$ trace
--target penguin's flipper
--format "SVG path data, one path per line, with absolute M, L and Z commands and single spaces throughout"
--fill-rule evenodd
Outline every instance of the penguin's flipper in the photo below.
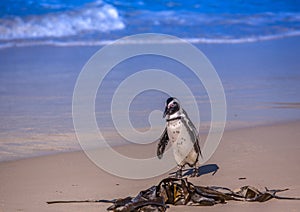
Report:
M 203 158 L 199 143 L 199 139 L 197 138 L 195 143 L 194 144 L 194 148 L 196 151 L 201 157 L 202 158 Z
M 169 138 L 167 133 L 167 129 L 166 127 L 159 140 L 159 142 L 157 148 L 157 156 L 160 160 L 163 156 L 163 154 L 167 145 L 169 141 Z
M 194 148 L 198 154 L 199 156 L 200 154 L 201 158 L 203 158 L 199 142 L 200 139 L 199 134 L 196 128 L 192 122 L 190 121 L 188 121 L 187 124 L 194 141 L 195 141 L 194 146 Z M 188 115 L 184 109 L 183 112 L 183 113 L 185 117 L 189 120 L 190 120 L 188 116 Z M 198 162 L 198 157 L 197 160 Z

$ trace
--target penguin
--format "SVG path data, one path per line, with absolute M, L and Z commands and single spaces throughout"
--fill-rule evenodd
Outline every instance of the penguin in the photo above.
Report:
M 188 116 L 186 112 L 181 106 L 179 100 L 174 97 L 169 97 L 166 102 L 163 118 L 166 118 L 166 126 L 159 140 L 157 148 L 157 156 L 160 160 L 162 157 L 169 140 L 172 144 L 173 154 L 176 162 L 178 166 L 178 170 L 176 172 L 176 178 L 182 178 L 182 170 L 186 164 L 193 168 L 193 172 L 191 177 L 199 176 L 198 175 L 197 163 L 200 155 L 202 157 L 200 148 L 199 143 L 199 135 L 194 125 Z

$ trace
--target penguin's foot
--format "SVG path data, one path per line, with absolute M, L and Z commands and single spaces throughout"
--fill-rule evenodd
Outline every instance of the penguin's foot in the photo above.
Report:
M 198 177 L 199 176 L 198 169 L 196 166 L 193 170 L 192 175 L 191 173 L 190 177 Z
M 175 177 L 178 178 L 182 178 L 182 169 L 178 169 L 176 172 Z

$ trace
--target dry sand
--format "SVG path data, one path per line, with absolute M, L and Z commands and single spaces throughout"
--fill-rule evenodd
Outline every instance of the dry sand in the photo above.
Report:
M 75 152 L 0 163 L 0 211 L 105 211 L 109 204 L 99 203 L 55 204 L 47 206 L 46 201 L 58 200 L 110 199 L 135 195 L 140 191 L 158 183 L 166 175 L 146 180 L 134 180 L 122 179 L 111 175 L 100 169 L 89 160 L 83 152 Z M 219 147 L 207 164 L 217 164 L 220 169 L 215 175 L 207 174 L 190 180 L 195 184 L 202 185 L 215 185 L 224 186 L 234 189 L 244 185 L 252 185 L 261 189 L 265 187 L 278 189 L 283 188 L 289 188 L 290 190 L 280 195 L 287 196 L 300 196 L 300 121 L 269 126 L 263 126 L 230 131 L 226 131 Z M 171 206 L 168 211 L 196 211 L 200 210 L 215 211 L 300 211 L 300 201 L 272 200 L 264 203 L 230 202 L 228 204 L 209 207 Z M 124 146 L 119 149 L 124 152 L 136 151 L 136 147 Z M 138 150 L 146 152 L 154 151 L 153 146 L 149 145 Z M 242 177 L 247 179 L 238 180 Z

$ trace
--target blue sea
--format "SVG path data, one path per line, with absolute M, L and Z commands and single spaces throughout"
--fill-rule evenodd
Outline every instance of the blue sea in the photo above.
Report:
M 0 161 L 12 160 L 53 153 L 80 150 L 75 134 L 72 113 L 72 97 L 77 78 L 86 62 L 104 45 L 125 36 L 141 33 L 161 33 L 173 35 L 191 42 L 204 53 L 214 66 L 222 82 L 225 91 L 227 106 L 227 116 L 226 129 L 231 129 L 300 120 L 300 65 L 299 61 L 300 49 L 300 0 L 294 0 L 168 0 L 5 0 L 1 0 L 0 6 Z M 210 100 L 202 84 L 181 64 L 158 57 L 148 55 L 144 57 L 137 57 L 119 64 L 110 72 L 97 95 L 95 102 L 95 111 L 98 127 L 103 130 L 107 139 L 113 144 L 124 144 L 124 140 L 115 129 L 111 116 L 111 101 L 116 89 L 125 78 L 140 70 L 157 69 L 166 70 L 182 79 L 192 91 L 197 101 L 201 115 L 200 132 L 205 134 L 209 130 L 211 115 Z M 133 126 L 140 131 L 145 131 L 151 126 L 149 117 L 152 111 L 163 110 L 167 95 L 149 90 L 137 96 L 131 104 L 129 114 Z M 187 104 L 189 97 L 181 97 L 181 101 Z M 164 120 L 159 116 L 159 120 L 164 124 Z M 159 136 L 161 132 L 160 127 L 157 131 Z
M 252 42 L 300 35 L 300 1 L 296 0 L 226 0 L 222 1 L 216 0 L 190 0 L 186 1 L 180 0 L 67 0 L 2 0 L 0 4 L 0 47 L 40 45 L 44 44 L 51 45 L 71 46 L 78 45 L 99 45 L 106 44 L 118 38 L 128 35 L 147 32 L 171 34 L 188 40 L 193 43 L 235 43 Z

